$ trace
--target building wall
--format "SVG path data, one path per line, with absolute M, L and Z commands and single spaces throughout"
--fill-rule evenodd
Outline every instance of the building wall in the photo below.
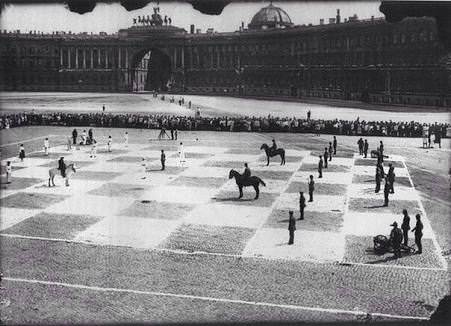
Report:
M 136 82 L 144 77 L 146 68 L 137 65 L 150 49 L 158 49 L 169 57 L 172 74 L 170 80 L 171 90 L 175 92 L 248 96 L 265 96 L 300 98 L 328 98 L 383 103 L 418 105 L 451 106 L 450 59 L 438 38 L 435 20 L 431 18 L 408 18 L 399 23 L 388 23 L 383 20 L 373 20 L 314 26 L 302 26 L 281 30 L 249 31 L 231 33 L 154 35 L 150 37 L 133 37 L 122 31 L 117 35 L 54 35 L 0 34 L 0 90 L 71 91 L 133 91 L 145 89 L 141 82 Z

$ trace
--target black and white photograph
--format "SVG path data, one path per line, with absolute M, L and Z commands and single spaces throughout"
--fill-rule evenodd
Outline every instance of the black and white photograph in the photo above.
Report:
M 31 324 L 127 324 L 178 325 L 359 324 L 446 325 L 451 319 L 451 52 L 451 1 L 213 0 L 1 0 L 0 13 L 0 323 L 6 325 Z

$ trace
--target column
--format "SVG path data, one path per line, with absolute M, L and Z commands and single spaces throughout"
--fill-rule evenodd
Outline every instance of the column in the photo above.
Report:
M 177 67 L 177 48 L 174 48 L 174 69 L 178 68 Z
M 117 68 L 120 69 L 121 69 L 121 48 L 118 48 L 118 57 Z
M 105 51 L 105 69 L 108 69 L 108 47 Z
M 86 69 L 86 49 L 84 49 L 82 50 L 83 56 L 83 69 Z
M 185 60 L 184 56 L 185 57 L 184 51 L 184 47 L 182 47 L 181 50 L 181 65 L 183 69 L 184 67 L 184 62 L 185 64 L 184 60 L 185 62 L 184 58 Z
M 220 67 L 220 50 L 221 49 L 217 48 L 217 66 L 219 70 Z
M 60 48 L 60 68 L 64 67 L 63 66 L 63 48 Z
M 98 55 L 98 67 L 101 68 L 101 49 L 99 49 L 101 48 L 97 49 Z
M 90 69 L 93 69 L 94 68 L 93 63 L 93 50 L 92 48 L 88 49 L 90 50 Z
M 77 48 L 75 48 L 75 69 L 76 69 L 80 68 L 77 66 L 79 66 L 78 61 L 78 53 L 79 49 Z
M 128 49 L 126 49 L 125 54 L 125 68 L 127 69 L 129 68 L 128 57 Z
M 72 68 L 71 67 L 71 63 L 70 61 L 71 57 L 70 59 L 71 53 L 71 48 L 68 48 L 68 69 Z

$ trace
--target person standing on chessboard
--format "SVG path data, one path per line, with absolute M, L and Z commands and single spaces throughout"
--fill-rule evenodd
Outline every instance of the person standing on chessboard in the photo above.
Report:
M 50 149 L 49 139 L 47 138 L 45 138 L 44 143 L 44 153 L 47 157 L 49 154 L 49 147 Z

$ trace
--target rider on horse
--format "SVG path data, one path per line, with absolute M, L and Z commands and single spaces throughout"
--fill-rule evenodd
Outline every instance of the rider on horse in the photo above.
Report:
M 277 151 L 277 147 L 276 143 L 274 139 L 272 139 L 272 145 L 269 149 L 269 153 L 275 153 L 276 149 Z
M 64 157 L 61 157 L 58 161 L 58 170 L 62 171 L 61 172 L 61 176 L 64 178 L 66 177 L 66 165 L 64 161 Z
M 249 168 L 247 163 L 244 163 L 245 169 L 242 175 L 243 177 L 243 181 L 245 181 L 249 179 L 251 175 L 251 171 L 250 168 Z

